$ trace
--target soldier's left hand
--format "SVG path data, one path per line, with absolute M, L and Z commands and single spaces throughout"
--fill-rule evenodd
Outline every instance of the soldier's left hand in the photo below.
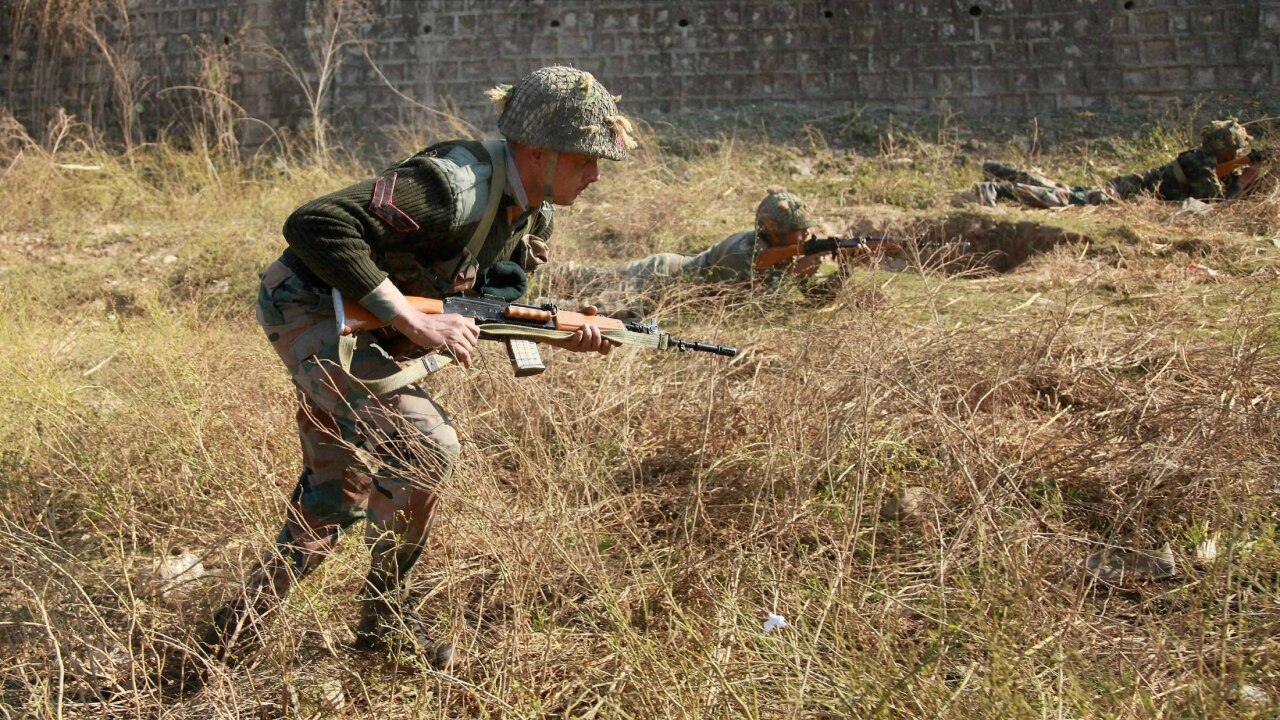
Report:
M 870 264 L 873 256 L 873 250 L 867 244 L 863 243 L 852 247 L 838 249 L 838 261 L 843 265 L 847 264 L 866 265 Z
M 576 352 L 595 352 L 607 356 L 612 349 L 612 344 L 602 336 L 598 327 L 591 324 L 586 324 L 579 328 L 572 337 L 564 340 L 560 347 Z
M 831 262 L 826 252 L 821 254 L 814 254 L 801 257 L 792 265 L 791 272 L 797 277 L 805 278 L 813 276 L 818 270 L 824 261 Z

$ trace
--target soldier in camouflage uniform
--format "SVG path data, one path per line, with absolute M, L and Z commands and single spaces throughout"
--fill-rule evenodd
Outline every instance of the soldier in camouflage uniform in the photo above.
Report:
M 770 188 L 769 193 L 758 206 L 754 230 L 742 231 L 732 235 L 694 256 L 671 253 L 661 253 L 613 266 L 597 267 L 568 263 L 559 269 L 560 274 L 567 277 L 577 293 L 598 292 L 620 287 L 633 292 L 643 292 L 668 281 L 692 279 L 713 283 L 726 282 L 749 282 L 762 276 L 754 268 L 755 257 L 766 247 L 787 244 L 795 244 L 805 237 L 814 223 L 804 203 L 798 197 L 779 188 Z M 799 258 L 784 269 L 803 277 L 815 273 L 822 257 Z M 767 272 L 765 279 L 776 277 L 782 269 Z
M 1232 120 L 1210 122 L 1201 130 L 1202 146 L 1181 153 L 1170 163 L 1141 173 L 1116 176 L 1100 186 L 1068 186 L 1036 173 L 1019 170 L 1001 163 L 988 161 L 983 166 L 985 181 L 976 184 L 971 192 L 963 194 L 962 199 L 990 206 L 1001 200 L 1011 200 L 1034 208 L 1056 208 L 1072 206 L 1096 205 L 1150 193 L 1163 200 L 1178 201 L 1190 198 L 1209 200 L 1235 197 L 1243 187 L 1246 168 L 1237 168 L 1221 179 L 1215 172 L 1219 164 L 1234 160 L 1251 140 L 1244 127 Z
M 253 647 L 264 617 L 277 609 L 282 598 L 332 551 L 344 531 L 362 520 L 373 561 L 365 585 L 355 645 L 364 649 L 408 648 L 436 667 L 451 664 L 452 646 L 432 641 L 405 600 L 406 580 L 425 544 L 437 502 L 436 485 L 448 476 L 461 447 L 450 419 L 427 391 L 413 384 L 373 397 L 352 380 L 378 378 L 397 371 L 395 344 L 443 350 L 468 367 L 479 333 L 472 319 L 457 315 L 424 315 L 409 306 L 404 295 L 435 297 L 473 291 L 489 267 L 506 260 L 529 270 L 546 261 L 554 204 L 567 205 L 598 178 L 597 159 L 622 160 L 634 145 L 628 121 L 618 113 L 614 97 L 588 73 L 564 66 L 538 69 L 513 86 L 498 86 L 489 93 L 500 113 L 498 127 L 506 141 L 440 142 L 398 163 L 376 177 L 304 204 L 287 219 L 283 231 L 289 247 L 262 275 L 256 317 L 291 376 L 298 401 L 297 419 L 304 464 L 275 547 L 252 572 L 241 594 L 219 610 L 200 643 L 207 654 L 218 659 L 235 658 L 237 646 Z M 391 337 L 360 332 L 349 368 L 341 367 L 332 298 L 335 290 L 355 301 L 396 330 Z M 609 346 L 590 325 L 562 345 L 572 350 L 607 353 Z

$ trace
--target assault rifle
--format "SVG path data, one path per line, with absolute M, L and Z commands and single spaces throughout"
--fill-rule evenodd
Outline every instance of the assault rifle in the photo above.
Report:
M 569 338 L 583 325 L 596 325 L 606 340 L 615 345 L 631 345 L 661 350 L 696 351 L 731 357 L 738 353 L 735 347 L 678 339 L 659 331 L 656 320 L 645 323 L 627 322 L 595 314 L 593 309 L 587 312 L 562 311 L 553 304 L 533 305 L 520 304 L 489 296 L 453 296 L 442 299 L 408 296 L 409 304 L 423 314 L 455 313 L 474 319 L 483 339 L 505 342 L 517 377 L 540 374 L 545 368 L 535 344 L 539 342 L 556 344 Z M 347 301 L 335 290 L 333 294 L 338 332 L 354 351 L 354 343 L 348 339 L 356 332 L 381 328 L 389 324 L 379 320 L 358 303 Z M 359 380 L 376 395 L 409 383 L 381 385 L 379 380 Z M 437 369 L 433 364 L 444 365 L 436 355 L 416 359 L 424 364 L 426 370 L 410 383 Z M 347 354 L 344 369 L 349 369 L 351 356 Z
M 900 255 L 903 251 L 902 245 L 890 239 L 876 236 L 853 236 L 849 237 L 833 237 L 811 238 L 792 245 L 775 246 L 767 247 L 756 255 L 753 268 L 758 271 L 770 269 L 792 258 L 825 253 L 835 253 L 842 249 L 865 247 L 868 254 L 882 253 L 888 255 Z
M 1219 164 L 1215 167 L 1215 174 L 1219 180 L 1225 180 L 1235 169 L 1254 165 L 1267 164 L 1274 161 L 1280 153 L 1280 149 L 1274 148 L 1259 148 L 1251 151 L 1247 154 Z

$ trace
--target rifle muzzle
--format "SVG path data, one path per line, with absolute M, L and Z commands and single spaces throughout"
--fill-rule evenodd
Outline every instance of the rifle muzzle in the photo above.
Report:
M 717 345 L 693 341 L 689 341 L 672 338 L 669 341 L 669 347 L 673 347 L 679 351 L 694 351 L 707 352 L 727 357 L 735 357 L 737 353 L 737 349 L 732 346 Z

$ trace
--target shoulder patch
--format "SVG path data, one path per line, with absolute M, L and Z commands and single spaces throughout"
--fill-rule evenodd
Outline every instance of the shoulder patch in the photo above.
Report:
M 395 232 L 406 233 L 419 229 L 418 223 L 411 217 L 395 206 L 393 202 L 394 188 L 398 173 L 391 172 L 378 178 L 375 182 L 369 206 L 370 211 L 389 225 Z

